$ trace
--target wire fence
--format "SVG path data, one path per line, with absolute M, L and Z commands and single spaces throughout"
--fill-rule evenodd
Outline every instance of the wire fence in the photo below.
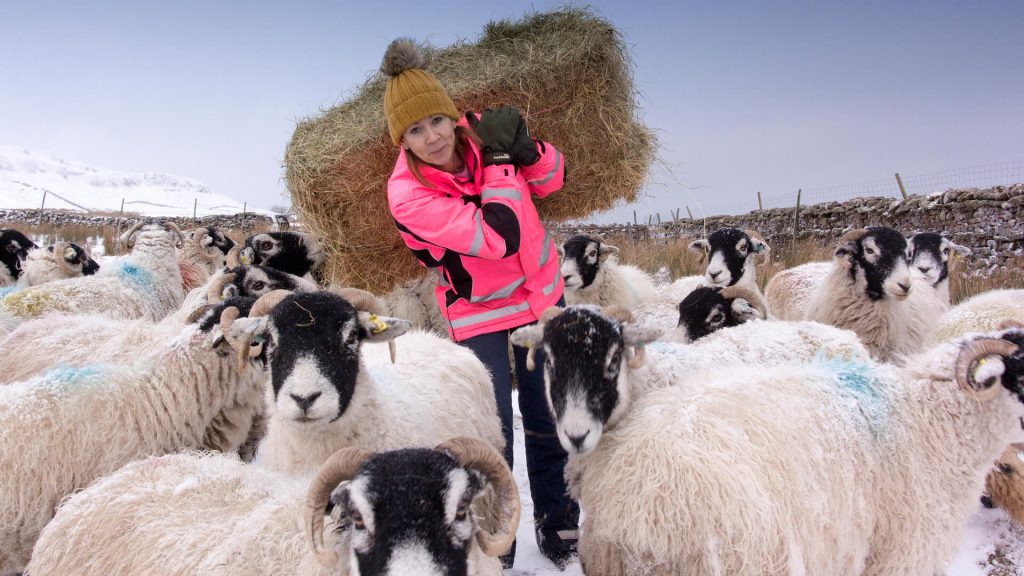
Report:
M 812 188 L 795 189 L 791 192 L 758 196 L 757 192 L 742 200 L 707 203 L 703 206 L 708 216 L 741 214 L 760 209 L 792 207 L 796 205 L 799 190 L 800 205 L 809 205 L 832 201 L 845 201 L 860 197 L 881 197 L 902 198 L 899 181 L 907 195 L 926 195 L 943 192 L 949 189 L 968 188 L 988 188 L 994 186 L 1024 183 L 1024 160 L 1019 160 L 959 168 L 915 175 L 901 175 L 856 183 Z

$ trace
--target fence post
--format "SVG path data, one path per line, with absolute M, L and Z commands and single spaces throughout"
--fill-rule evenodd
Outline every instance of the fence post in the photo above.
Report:
M 757 193 L 757 197 L 758 201 L 759 211 L 763 211 L 762 198 L 761 193 L 759 190 Z
M 41 223 L 42 216 L 46 197 L 48 191 L 44 190 L 42 201 L 40 206 L 36 224 L 38 227 Z
M 241 217 L 241 230 L 244 236 L 245 230 L 245 219 L 247 204 L 247 202 L 243 202 L 243 211 Z
M 908 195 L 903 184 L 899 174 L 895 172 L 895 178 L 902 196 L 903 200 L 908 200 Z
M 690 210 L 688 206 L 686 206 L 686 209 L 690 220 L 693 220 L 692 212 Z
M 656 212 L 656 216 L 657 224 L 659 225 L 661 224 L 660 213 L 661 212 L 657 213 Z
M 652 224 L 653 216 L 651 215 L 649 215 L 648 222 L 647 227 L 648 225 L 648 229 Z
M 799 216 L 800 210 L 801 194 L 802 190 L 798 189 L 795 212 L 794 213 L 794 229 L 793 234 L 795 239 L 799 229 Z
M 633 212 L 633 220 L 634 226 L 638 225 L 637 218 L 637 214 L 635 210 Z
M 194 203 L 193 215 L 193 219 L 194 221 L 196 220 L 197 210 L 197 206 L 198 198 L 195 198 Z

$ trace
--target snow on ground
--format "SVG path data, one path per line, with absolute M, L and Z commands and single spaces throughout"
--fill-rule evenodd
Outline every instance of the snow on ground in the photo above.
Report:
M 1010 521 L 1004 511 L 996 509 L 988 510 L 979 505 L 979 509 L 969 520 L 965 528 L 959 552 L 947 569 L 946 576 L 1024 576 L 1024 528 Z M 521 418 L 518 406 L 518 398 L 513 396 L 515 437 L 514 446 L 515 455 L 514 476 L 520 491 L 522 510 L 520 525 L 517 534 L 517 556 L 513 568 L 504 572 L 511 576 L 579 576 L 583 574 L 578 562 L 571 563 L 564 571 L 560 571 L 542 555 L 537 547 L 533 531 L 533 510 L 525 464 L 525 451 Z
M 270 215 L 269 211 L 256 208 L 214 192 L 198 180 L 157 172 L 133 173 L 107 170 L 60 158 L 48 152 L 31 151 L 17 146 L 0 146 L 0 208 L 38 209 L 42 203 L 46 209 L 63 209 L 93 212 L 97 211 L 118 212 L 124 201 L 124 211 L 140 213 L 150 216 L 175 216 L 180 217 L 199 216 L 242 213 L 243 207 L 249 212 Z

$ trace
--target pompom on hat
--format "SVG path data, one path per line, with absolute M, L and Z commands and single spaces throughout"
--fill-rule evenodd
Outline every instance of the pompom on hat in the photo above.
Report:
M 382 73 L 389 77 L 387 83 L 384 99 L 384 110 L 388 123 L 390 134 L 395 144 L 400 144 L 403 134 L 410 125 L 426 117 L 438 114 L 444 115 L 457 122 L 459 118 L 459 113 L 454 103 L 436 78 L 424 69 L 430 61 L 419 45 L 409 38 L 400 38 L 395 40 L 388 46 L 380 68 Z

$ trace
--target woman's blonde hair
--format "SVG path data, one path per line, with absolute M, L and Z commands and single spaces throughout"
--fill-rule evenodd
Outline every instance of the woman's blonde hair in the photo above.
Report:
M 455 126 L 454 130 L 455 134 L 455 154 L 459 155 L 465 162 L 465 154 L 469 146 L 468 142 L 472 141 L 479 147 L 481 143 L 480 139 L 474 131 L 464 126 Z M 406 155 L 407 165 L 410 171 L 416 178 L 419 182 L 428 187 L 433 187 L 434 185 L 425 179 L 420 169 L 420 165 L 426 163 L 414 155 L 413 151 L 406 149 Z

